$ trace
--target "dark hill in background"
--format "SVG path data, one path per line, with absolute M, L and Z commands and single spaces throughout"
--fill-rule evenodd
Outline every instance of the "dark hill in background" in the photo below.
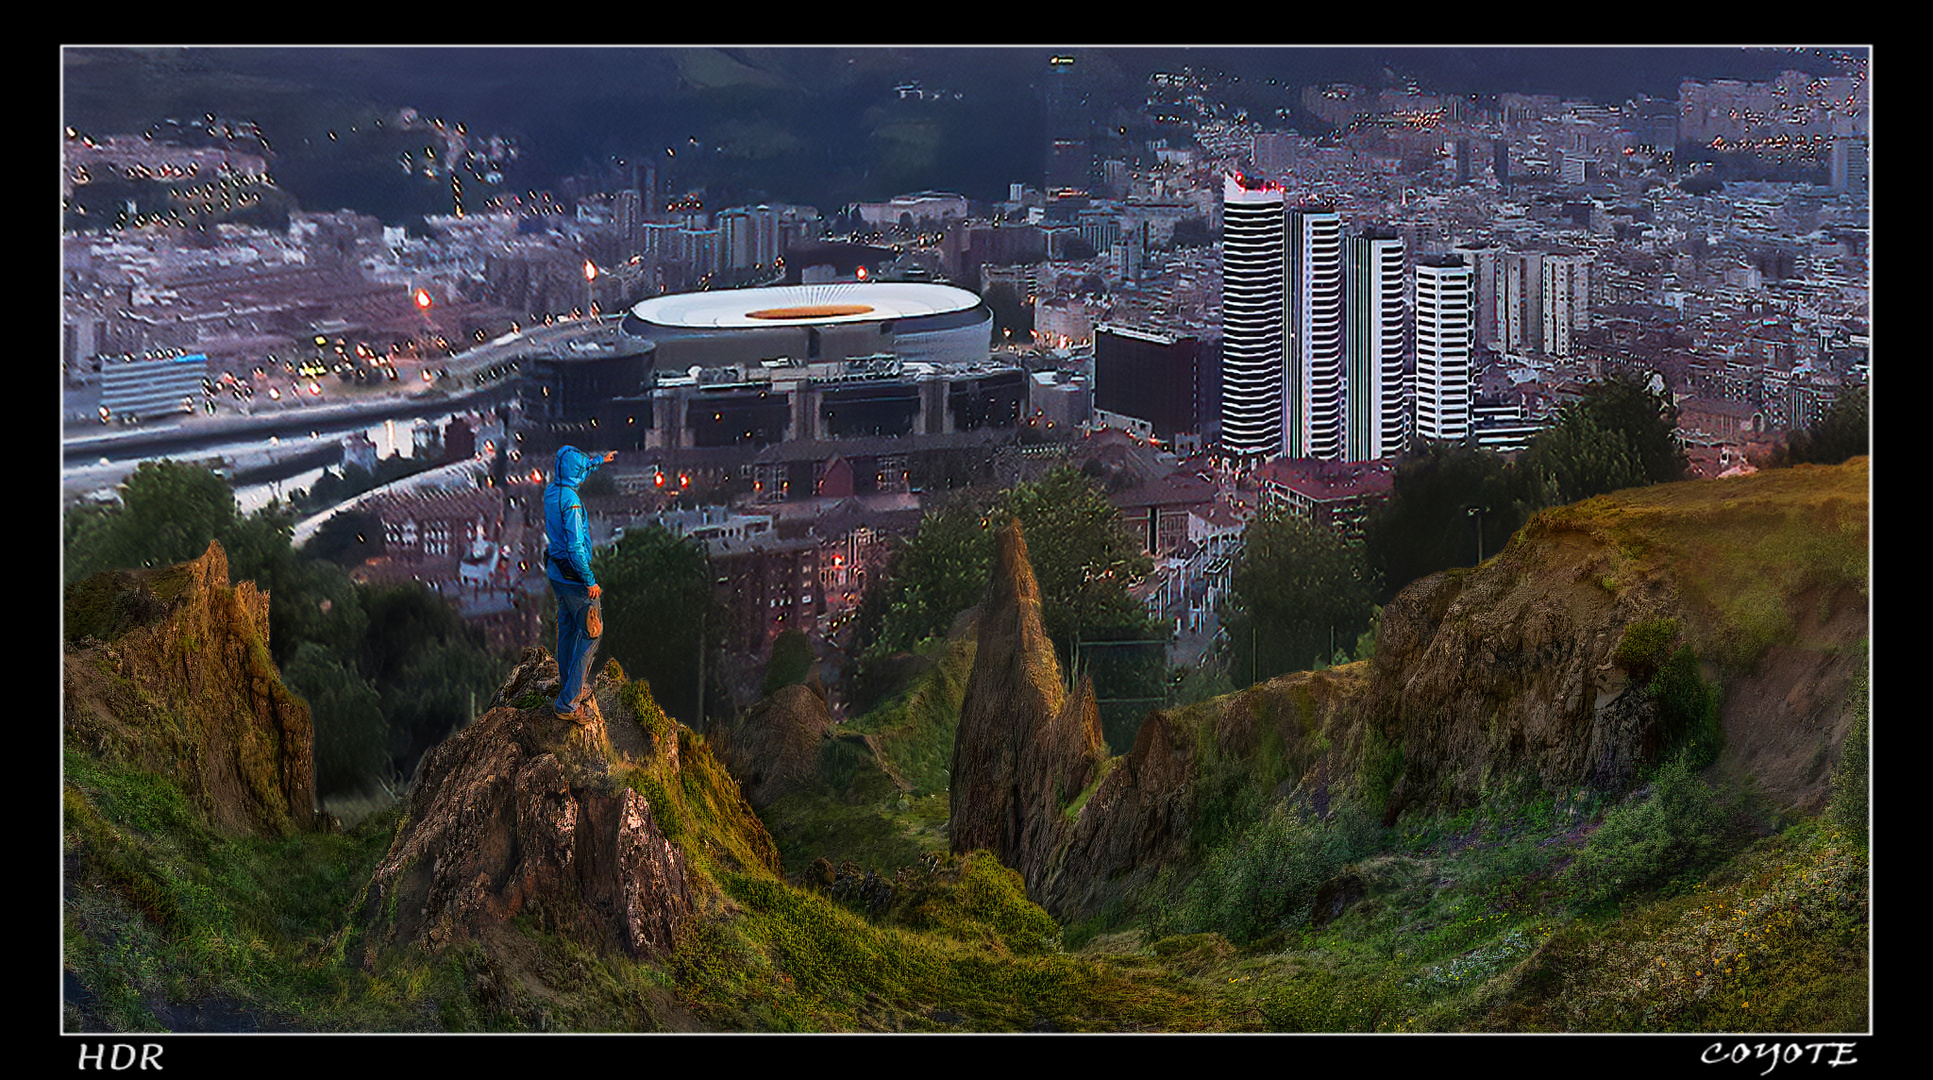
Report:
M 71 49 L 63 51 L 63 121 L 91 134 L 138 133 L 164 118 L 191 119 L 206 115 L 259 122 L 278 158 L 276 175 L 306 210 L 356 209 L 397 221 L 437 209 L 448 183 L 416 183 L 394 167 L 400 143 L 362 136 L 346 142 L 347 128 L 407 106 L 466 125 L 474 136 L 513 135 L 524 151 L 501 190 L 556 189 L 563 177 L 588 173 L 616 184 L 622 163 L 650 162 L 679 190 L 706 187 L 708 209 L 758 201 L 803 202 L 829 215 L 842 205 L 928 188 L 958 191 L 981 200 L 1003 199 L 1011 182 L 1040 185 L 1045 161 L 1045 85 L 1051 48 L 391 48 L 277 48 Z M 1673 99 L 1683 78 L 1765 80 L 1788 68 L 1830 73 L 1832 62 L 1810 51 L 1703 48 L 1160 48 L 1072 49 L 1101 155 L 1142 153 L 1134 141 L 1174 133 L 1145 128 L 1139 116 L 1150 73 L 1188 68 L 1214 83 L 1218 96 L 1260 118 L 1288 108 L 1314 134 L 1297 101 L 1305 85 L 1341 81 L 1379 89 L 1410 77 L 1427 91 L 1489 95 L 1512 90 L 1619 103 L 1639 93 Z M 902 99 L 894 87 L 914 81 L 940 100 Z

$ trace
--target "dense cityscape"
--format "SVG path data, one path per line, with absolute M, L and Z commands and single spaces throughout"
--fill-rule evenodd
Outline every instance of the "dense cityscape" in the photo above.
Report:
M 198 145 L 158 132 L 67 133 L 63 179 L 72 225 L 93 224 L 77 195 L 112 173 L 164 186 L 166 205 L 65 234 L 62 327 L 68 439 L 190 413 L 204 421 L 373 401 L 408 387 L 448 395 L 443 416 L 414 417 L 414 434 L 343 435 L 339 459 L 371 468 L 384 453 L 471 461 L 434 491 L 371 495 L 387 544 L 362 573 L 432 582 L 487 619 L 505 619 L 537 556 L 527 516 L 504 512 L 475 477 L 525 473 L 561 441 L 625 452 L 616 495 L 595 508 L 602 540 L 647 522 L 733 521 L 729 530 L 700 527 L 728 563 L 735 611 L 778 611 L 768 625 L 738 628 L 747 656 L 793 625 L 832 645 L 892 534 L 918 522 L 922 481 L 968 450 L 1009 452 L 1007 479 L 1022 476 L 1018 447 L 1063 442 L 1079 463 L 1103 454 L 1133 459 L 1133 484 L 1110 495 L 1157 564 L 1138 594 L 1196 653 L 1212 638 L 1234 542 L 1249 515 L 1275 504 L 1349 531 L 1390 491 L 1392 464 L 1413 437 L 1517 451 L 1587 382 L 1622 372 L 1669 387 L 1696 476 L 1736 472 L 1869 376 L 1868 80 L 1859 61 L 1823 77 L 1789 71 L 1767 83 L 1684 79 L 1676 98 L 1603 102 L 1515 92 L 1478 100 L 1417 85 L 1301 87 L 1301 114 L 1334 127 L 1309 135 L 1229 109 L 1203 72 L 1159 69 L 1146 77 L 1143 120 L 1168 135 L 1132 146 L 1100 138 L 1076 53 L 1043 58 L 1044 170 L 990 202 L 932 189 L 826 209 L 779 203 L 724 206 L 646 163 L 591 191 L 591 179 L 466 206 L 463 177 L 484 183 L 518 147 L 404 106 L 383 120 L 426 144 L 397 166 L 449 184 L 453 205 L 413 229 L 344 209 L 293 210 L 284 231 L 220 219 L 274 187 L 266 138 L 244 121 L 205 119 Z M 838 431 L 813 423 L 800 389 L 825 372 L 747 372 L 785 343 L 713 350 L 695 379 L 657 355 L 619 395 L 586 392 L 581 374 L 613 364 L 615 317 L 648 298 L 721 287 L 944 283 L 974 294 L 994 326 L 990 350 L 870 373 L 911 400 L 937 381 L 954 408 L 900 409 L 879 392 Z M 797 400 L 795 410 L 719 437 L 679 421 L 698 405 L 738 404 L 755 378 Z M 529 329 L 567 323 L 605 343 L 531 345 Z M 111 498 L 112 472 L 70 476 L 70 497 Z M 893 88 L 900 101 L 953 94 L 909 81 Z M 875 337 L 826 362 L 883 354 Z M 509 393 L 472 399 L 486 381 Z
M 1826 990 L 1780 990 L 1774 1031 L 1868 1028 L 1863 835 L 1866 715 L 1864 462 L 1871 435 L 1870 49 L 931 49 L 65 49 L 61 151 L 62 506 L 69 879 L 68 921 L 63 1030 L 1741 1031 L 1786 967 L 1720 979 L 1718 931 L 1632 930 L 1754 881 L 1753 925 Z M 1010 964 L 1118 962 L 1094 987 L 998 991 L 814 989 L 788 922 L 824 897 L 870 921 L 811 931 L 850 944 L 895 921 L 927 935 L 938 917 L 892 905 L 961 889 L 975 864 L 999 870 L 961 940 Z M 244 796 L 194 795 L 240 835 L 328 837 L 329 856 L 287 848 L 259 872 L 174 868 L 133 821 L 186 820 L 140 777 L 194 764 Z M 589 564 L 605 583 L 578 705 L 551 704 L 563 642 L 544 500 L 580 457 Z M 583 964 L 511 960 L 532 928 L 647 967 L 594 988 Z M 208 977 L 136 971 L 115 942 L 148 924 L 202 929 L 129 948 L 189 968 L 255 933 Z M 482 950 L 426 961 L 393 990 L 373 957 L 418 935 L 436 950 L 472 931 Z M 337 864 L 314 909 L 236 918 L 224 904 L 276 906 Z M 228 1005 L 257 954 L 285 983 Z M 1629 973 L 1594 938 L 1643 940 Z M 1150 996 L 1150 972 L 1206 987 Z

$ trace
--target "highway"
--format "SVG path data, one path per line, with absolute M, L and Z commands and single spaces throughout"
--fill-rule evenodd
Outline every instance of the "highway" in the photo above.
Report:
M 436 381 L 405 393 L 352 389 L 333 402 L 334 385 L 313 405 L 294 392 L 273 404 L 258 394 L 249 412 L 184 413 L 152 418 L 139 424 L 104 426 L 87 419 L 98 399 L 84 402 L 86 391 L 68 391 L 64 406 L 61 482 L 63 505 L 116 488 L 142 461 L 169 458 L 224 464 L 238 493 L 279 490 L 274 482 L 300 478 L 340 460 L 339 437 L 350 432 L 368 430 L 390 420 L 412 422 L 419 418 L 435 422 L 453 413 L 487 410 L 509 399 L 513 386 L 501 378 L 476 387 L 474 376 L 536 351 L 553 348 L 611 325 L 610 319 L 596 322 L 566 321 L 513 333 L 435 363 Z
M 213 456 L 229 446 L 258 448 L 272 438 L 288 443 L 361 430 L 390 419 L 410 419 L 492 407 L 509 398 L 510 386 L 501 380 L 475 388 L 471 376 L 538 349 L 555 347 L 583 334 L 610 326 L 607 320 L 588 325 L 578 321 L 535 327 L 500 338 L 442 361 L 437 384 L 405 394 L 363 394 L 353 401 L 310 404 L 256 404 L 251 413 L 181 414 L 154 418 L 137 425 L 108 427 L 70 420 L 63 429 L 63 470 L 96 468 L 104 458 L 110 465 L 126 465 L 162 457 Z

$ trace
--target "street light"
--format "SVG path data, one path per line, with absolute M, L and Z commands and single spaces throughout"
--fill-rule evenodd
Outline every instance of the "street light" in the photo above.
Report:
M 1466 507 L 1466 514 L 1475 519 L 1477 535 L 1477 566 L 1483 562 L 1482 548 L 1482 514 L 1489 511 L 1489 507 L 1477 506 Z

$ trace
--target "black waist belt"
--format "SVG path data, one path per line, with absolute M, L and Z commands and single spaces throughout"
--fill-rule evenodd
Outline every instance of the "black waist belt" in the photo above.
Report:
M 553 553 L 547 552 L 548 561 L 557 567 L 562 577 L 571 583 L 584 584 L 584 579 L 578 575 L 570 563 L 566 560 L 560 558 Z

